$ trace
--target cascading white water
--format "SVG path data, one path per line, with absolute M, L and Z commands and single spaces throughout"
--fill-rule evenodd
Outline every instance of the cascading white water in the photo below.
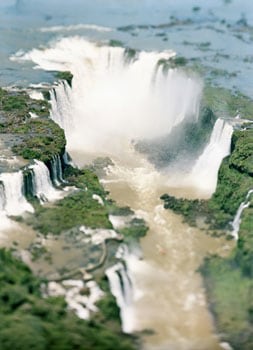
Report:
M 60 184 L 64 182 L 62 168 L 61 160 L 59 155 L 54 155 L 52 158 L 51 162 L 52 166 L 53 178 L 53 182 L 56 186 L 60 186 Z
M 4 186 L 1 182 L 0 185 L 0 213 L 3 209 L 4 211 L 5 201 Z
M 120 258 L 124 260 L 124 263 L 120 262 L 111 267 L 106 270 L 106 275 L 109 281 L 111 292 L 116 299 L 117 304 L 120 309 L 120 314 L 122 326 L 122 331 L 125 333 L 131 333 L 135 328 L 134 316 L 133 301 L 134 293 L 130 276 L 128 272 L 128 259 L 129 255 L 127 247 L 123 246 L 118 249 L 124 252 L 120 254 Z
M 226 121 L 221 119 L 217 119 L 212 132 L 209 142 L 201 155 L 197 160 L 191 172 L 190 176 L 190 180 L 196 187 L 200 189 L 206 194 L 210 196 L 215 190 L 217 182 L 218 170 L 224 157 L 230 154 L 231 139 L 233 131 L 233 127 Z
M 38 100 L 44 100 L 44 96 L 43 96 L 42 92 L 34 90 L 29 91 L 28 89 L 28 94 L 31 99 Z
M 238 240 L 239 236 L 238 235 L 240 227 L 241 220 L 241 216 L 244 210 L 245 209 L 250 206 L 250 201 L 249 199 L 252 193 L 253 193 L 253 189 L 249 190 L 246 196 L 245 201 L 241 203 L 237 211 L 233 221 L 232 223 L 232 227 L 233 229 L 231 233 L 231 236 Z
M 46 201 L 52 201 L 60 198 L 61 196 L 61 192 L 55 189 L 52 184 L 50 177 L 49 171 L 45 164 L 43 162 L 36 160 L 34 160 L 34 164 L 28 167 L 32 170 L 34 175 L 33 180 L 34 190 L 34 194 L 42 203 Z
M 73 126 L 72 121 L 73 115 L 73 111 L 71 105 L 71 89 L 67 82 L 66 81 L 62 81 L 58 84 L 57 88 L 50 90 L 51 111 L 50 114 L 52 119 L 65 130 L 70 130 Z
M 26 211 L 30 212 L 34 211 L 33 207 L 27 201 L 24 196 L 23 191 L 23 175 L 22 171 L 11 173 L 4 173 L 0 174 L 0 180 L 2 183 L 2 188 L 0 192 L 1 199 L 0 200 L 2 208 L 7 215 L 21 215 Z
M 131 303 L 129 306 L 129 278 L 126 273 L 125 267 L 122 263 L 118 263 L 106 270 L 106 274 L 108 278 L 110 286 L 111 292 L 116 299 L 118 305 L 120 309 L 120 313 L 122 325 L 122 329 L 124 333 L 131 333 L 133 330 L 133 325 L 132 308 Z

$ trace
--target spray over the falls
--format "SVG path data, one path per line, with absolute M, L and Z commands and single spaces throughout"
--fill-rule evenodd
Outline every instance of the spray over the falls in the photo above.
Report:
M 169 69 L 167 73 L 163 72 L 162 66 L 159 62 L 168 60 L 176 54 L 170 51 L 162 52 L 137 52 L 119 47 L 100 46 L 78 37 L 61 39 L 46 50 L 34 50 L 24 55 L 23 59 L 33 60 L 39 67 L 48 70 L 70 70 L 73 74 L 72 89 L 64 82 L 60 83 L 51 94 L 52 108 L 52 118 L 65 129 L 68 143 L 68 149 L 84 149 L 89 152 L 98 152 L 110 154 L 120 153 L 130 141 L 162 136 L 168 134 L 172 128 L 183 120 L 196 121 L 198 117 L 199 104 L 202 88 L 202 84 L 198 78 L 186 74 L 176 69 Z

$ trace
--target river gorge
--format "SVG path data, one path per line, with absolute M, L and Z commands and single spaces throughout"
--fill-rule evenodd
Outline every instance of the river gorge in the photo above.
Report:
M 189 2 L 184 4 L 185 16 L 179 10 L 179 6 L 165 0 L 159 5 L 152 1 L 143 1 L 142 16 L 137 2 L 129 1 L 128 7 L 110 0 L 106 6 L 99 1 L 81 3 L 77 0 L 71 6 L 65 2 L 60 10 L 56 0 L 50 6 L 46 0 L 36 8 L 31 0 L 5 2 L 1 5 L 3 46 L 0 91 L 1 148 L 0 169 L 0 245 L 30 267 L 32 274 L 18 281 L 27 268 L 17 265 L 21 272 L 10 272 L 7 267 L 16 265 L 7 251 L 1 249 L 4 288 L 0 291 L 1 309 L 5 315 L 0 327 L 0 348 L 33 349 L 105 349 L 186 350 L 251 349 L 252 317 L 251 293 L 252 289 L 252 133 L 252 91 L 249 80 L 252 63 L 250 49 L 252 38 L 251 16 L 242 12 L 237 19 L 237 1 L 215 1 L 212 6 Z M 10 337 L 5 329 L 15 330 L 15 317 L 20 323 L 20 341 Z M 65 321 L 71 325 L 61 342 L 58 335 L 66 326 Z M 27 328 L 34 336 L 22 337 Z M 245 0 L 242 5 L 245 10 L 252 5 Z M 30 328 L 30 322 L 40 325 Z M 30 311 L 24 316 L 25 307 Z

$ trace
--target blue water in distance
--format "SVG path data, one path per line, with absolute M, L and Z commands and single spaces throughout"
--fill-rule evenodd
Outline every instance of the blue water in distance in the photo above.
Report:
M 206 80 L 210 80 L 214 83 L 233 89 L 238 89 L 249 96 L 253 97 L 252 73 L 253 57 L 252 47 L 253 41 L 253 0 L 247 0 L 140 0 L 6 0 L 0 0 L 0 86 L 17 85 L 26 86 L 31 83 L 48 82 L 53 82 L 53 73 L 40 70 L 34 70 L 32 62 L 19 63 L 10 61 L 9 56 L 20 50 L 27 51 L 38 46 L 47 46 L 50 41 L 65 36 L 79 35 L 91 40 L 99 41 L 120 40 L 124 46 L 142 50 L 161 50 L 172 49 L 189 60 Z M 81 29 L 69 31 L 42 32 L 40 28 L 59 26 L 67 26 L 76 24 L 93 24 L 113 28 L 112 32 L 101 32 L 91 29 Z

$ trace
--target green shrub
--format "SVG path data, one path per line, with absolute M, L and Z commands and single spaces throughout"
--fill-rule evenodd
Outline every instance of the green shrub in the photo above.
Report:
M 54 155 L 59 154 L 63 154 L 65 149 L 66 141 L 64 132 L 53 120 L 49 119 L 31 119 L 23 126 L 18 128 L 14 128 L 13 132 L 25 135 L 23 142 L 20 143 L 13 146 L 12 149 L 15 153 L 21 156 L 26 159 L 36 159 L 40 160 L 44 162 L 48 162 Z
M 73 74 L 71 72 L 67 71 L 60 71 L 56 73 L 56 78 L 59 79 L 67 81 L 67 82 L 71 87 L 72 85 Z
M 211 257 L 210 259 L 206 260 L 201 269 L 202 274 L 205 282 L 209 304 L 211 305 L 211 309 L 215 317 L 216 325 L 223 341 L 227 341 L 236 350 L 244 349 L 249 350 L 252 348 L 253 331 L 252 324 L 250 320 L 250 314 L 252 302 L 252 297 L 253 283 L 252 279 L 245 277 L 242 273 L 240 266 L 237 266 L 233 257 L 233 256 L 228 259 L 224 259 L 217 257 Z
M 112 330 L 101 323 L 93 320 L 87 321 L 80 320 L 71 312 L 66 312 L 66 304 L 62 298 L 51 297 L 46 299 L 42 298 L 40 287 L 42 281 L 34 276 L 30 270 L 21 261 L 14 259 L 8 251 L 0 249 L 0 283 L 1 287 L 0 308 L 1 313 L 0 324 L 0 350 L 25 350 L 29 349 L 36 350 L 109 350 L 113 349 L 124 350 L 133 350 L 135 347 L 132 339 L 124 335 L 118 330 Z M 9 298 L 1 297 L 6 294 L 13 296 Z
M 28 222 L 37 230 L 44 234 L 52 233 L 54 234 L 58 234 L 74 227 L 84 225 L 93 228 L 112 228 L 111 224 L 108 218 L 108 214 L 106 208 L 93 199 L 91 193 L 84 190 L 80 190 L 64 198 L 56 203 L 55 206 L 49 208 L 40 206 L 37 206 L 35 214 L 28 219 Z

